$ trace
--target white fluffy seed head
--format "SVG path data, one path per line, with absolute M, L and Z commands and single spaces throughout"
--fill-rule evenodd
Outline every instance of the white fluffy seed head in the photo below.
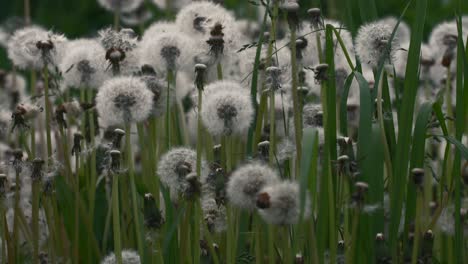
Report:
M 400 21 L 395 36 L 401 43 L 410 42 L 411 32 L 409 25 L 403 21 Z M 398 19 L 394 17 L 387 17 L 380 20 L 378 21 L 381 23 L 389 25 L 392 29 L 393 30 L 397 24 L 398 23 Z
M 152 41 L 155 37 L 164 33 L 178 32 L 177 31 L 177 26 L 175 23 L 167 21 L 157 21 L 150 25 L 145 31 L 142 37 L 142 38 L 141 42 L 144 43 L 148 41 Z
M 300 215 L 300 200 L 299 185 L 295 182 L 285 181 L 280 183 L 268 185 L 259 192 L 259 196 L 264 196 L 268 197 L 268 208 L 259 208 L 258 211 L 261 217 L 268 223 L 278 225 L 290 225 L 295 224 L 298 222 Z M 308 217 L 310 213 L 306 204 L 311 203 L 306 195 L 306 200 L 304 213 L 304 217 Z
M 128 250 L 122 250 L 121 255 L 122 253 L 122 263 L 125 264 L 140 264 L 141 262 L 140 257 L 136 251 L 130 250 L 126 249 Z M 115 255 L 116 254 L 112 253 L 111 254 L 105 257 L 101 262 L 101 264 L 117 264 L 117 260 Z
M 386 48 L 391 39 L 392 32 L 393 30 L 391 26 L 377 22 L 375 23 L 370 23 L 362 26 L 358 32 L 355 43 L 356 52 L 361 62 L 368 65 L 373 68 L 377 67 L 381 60 L 385 59 L 385 63 L 392 64 L 394 58 L 395 52 L 399 47 L 399 41 L 395 38 L 391 41 L 389 49 Z
M 56 65 L 60 60 L 62 55 L 63 55 L 66 38 L 62 35 L 58 35 L 47 31 L 37 26 L 30 26 L 17 30 L 9 40 L 8 45 L 8 56 L 19 69 L 41 69 L 46 65 Z M 46 43 L 52 47 L 48 50 L 38 48 L 38 43 L 40 42 Z
M 229 135 L 233 134 L 242 135 L 248 130 L 253 118 L 253 109 L 251 99 L 248 90 L 244 89 L 238 84 L 231 82 L 225 82 L 221 81 L 210 84 L 206 89 L 215 91 L 210 93 L 205 93 L 204 103 L 201 114 L 203 122 L 210 133 L 214 136 Z
M 67 46 L 68 52 L 65 54 L 59 66 L 59 68 L 62 73 L 64 87 L 87 87 L 96 89 L 100 87 L 107 78 L 109 78 L 109 71 L 106 71 L 108 64 L 105 59 L 105 49 L 95 40 L 81 40 Z
M 191 36 L 197 37 L 201 38 L 209 34 L 209 30 L 216 22 L 213 21 L 215 17 L 229 16 L 230 15 L 227 10 L 220 6 L 209 1 L 199 1 L 197 2 L 193 2 L 181 9 L 178 13 L 176 19 L 176 23 L 178 27 L 182 32 Z
M 251 211 L 256 208 L 257 193 L 265 186 L 279 182 L 279 177 L 273 169 L 266 165 L 259 163 L 250 163 L 252 164 L 247 164 L 240 167 L 233 172 L 229 179 L 226 190 L 228 199 L 234 206 Z
M 218 233 L 225 231 L 227 227 L 227 223 L 226 208 L 224 205 L 218 205 L 215 199 L 211 197 L 203 197 L 201 203 L 202 209 L 204 216 L 205 223 L 211 231 Z
M 456 41 L 458 37 L 458 31 L 456 23 L 452 22 L 443 22 L 434 27 L 429 37 L 429 44 L 433 51 L 436 58 L 440 60 L 443 55 L 447 49 L 456 49 Z
M 99 115 L 105 126 L 120 125 L 131 122 L 139 122 L 145 120 L 151 112 L 153 100 L 152 101 L 153 95 L 147 88 L 145 83 L 137 77 L 117 77 L 107 80 L 101 87 L 96 97 L 96 105 Z
M 101 56 L 106 56 L 108 52 L 113 50 L 117 52 L 124 52 L 124 59 L 119 62 L 120 75 L 131 75 L 139 70 L 138 65 L 137 47 L 138 41 L 134 31 L 132 29 L 124 28 L 119 31 L 116 31 L 111 28 L 107 28 L 102 30 L 98 32 L 100 42 L 106 52 Z M 111 63 L 108 61 L 108 68 Z
M 158 164 L 157 174 L 162 184 L 169 188 L 172 200 L 177 201 L 179 196 L 184 194 L 185 192 L 190 186 L 186 176 L 196 171 L 196 165 L 197 155 L 195 151 L 189 148 L 182 147 L 178 147 L 170 150 L 162 156 Z M 207 168 L 204 160 L 202 163 L 202 177 L 206 172 Z
M 176 71 L 189 68 L 192 71 L 194 62 L 193 61 L 194 48 L 191 44 L 190 38 L 184 34 L 176 32 L 170 32 L 158 35 L 153 38 L 148 39 L 144 42 L 141 43 L 140 53 L 139 51 L 141 65 L 147 64 L 152 66 L 157 72 L 163 75 L 169 70 Z
M 175 9 L 177 10 L 187 5 L 192 1 L 190 0 L 174 0 L 167 2 L 169 1 L 163 0 L 152 0 L 152 2 L 160 9 L 164 9 L 162 10 L 169 9 Z M 169 6 L 166 5 L 169 3 Z
M 105 9 L 111 12 L 114 12 L 119 11 L 123 13 L 128 13 L 133 11 L 137 9 L 144 1 L 145 0 L 98 0 L 98 3 Z

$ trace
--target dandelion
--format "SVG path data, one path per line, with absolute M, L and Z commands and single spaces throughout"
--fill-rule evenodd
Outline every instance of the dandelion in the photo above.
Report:
M 192 2 L 189 0 L 174 0 L 170 1 L 164 0 L 152 0 L 153 4 L 155 4 L 159 9 L 166 10 L 173 9 L 177 10 Z
M 215 136 L 236 134 L 240 135 L 245 133 L 251 124 L 253 117 L 253 109 L 248 91 L 244 89 L 238 84 L 231 82 L 218 81 L 207 86 L 206 91 L 213 90 L 213 92 L 206 95 L 205 101 L 206 103 L 203 108 L 201 113 L 203 122 L 210 133 Z
M 257 200 L 256 202 L 260 216 L 268 223 L 278 225 L 287 225 L 296 224 L 299 220 L 300 212 L 299 189 L 299 185 L 295 182 L 284 181 L 279 183 L 268 185 L 260 190 L 257 196 Z M 306 211 L 304 212 L 304 216 L 308 217 L 309 213 L 306 206 Z
M 172 149 L 163 155 L 158 163 L 157 174 L 164 185 L 170 189 L 171 198 L 173 201 L 177 201 L 179 195 L 186 197 L 191 188 L 190 177 L 187 178 L 190 174 L 196 171 L 196 152 L 192 149 L 181 147 Z M 206 165 L 202 161 L 202 175 L 197 177 L 205 178 L 206 170 Z
M 99 38 L 101 44 L 105 50 L 105 59 L 109 62 L 109 66 L 112 67 L 114 75 L 122 74 L 124 75 L 128 75 L 136 72 L 138 69 L 137 65 L 138 59 L 134 51 L 137 46 L 137 39 L 133 30 L 129 29 L 122 29 L 119 31 L 114 30 L 110 28 L 108 28 L 98 32 Z
M 257 198 L 258 193 L 263 187 L 279 182 L 279 177 L 273 169 L 266 165 L 259 163 L 250 163 L 252 164 L 247 164 L 240 167 L 233 172 L 229 179 L 226 190 L 228 199 L 234 206 L 251 211 L 256 208 Z
M 450 67 L 452 62 L 455 57 L 457 45 L 458 36 L 458 32 L 456 24 L 452 22 L 445 22 L 436 26 L 432 31 L 429 37 L 429 44 L 435 54 L 435 58 L 437 58 L 437 63 L 441 64 L 445 67 Z
M 31 26 L 16 31 L 9 41 L 8 44 L 8 57 L 12 60 L 15 65 L 21 69 L 34 69 L 38 70 L 43 68 L 47 65 L 57 65 L 63 54 L 63 48 L 65 47 L 66 39 L 63 35 L 59 35 L 46 31 L 43 29 L 36 26 Z
M 169 109 L 175 101 L 174 93 L 167 93 L 167 84 L 166 84 L 155 76 L 153 75 L 144 75 L 140 78 L 146 85 L 146 87 L 153 93 L 152 99 L 153 103 L 152 104 L 152 110 L 151 112 L 153 116 L 162 116 L 166 112 L 167 108 L 167 104 L 169 101 Z M 169 100 L 167 97 L 169 94 Z
M 203 198 L 201 204 L 204 217 L 204 220 L 209 231 L 212 232 L 219 233 L 225 231 L 227 228 L 227 223 L 226 208 L 222 205 L 218 205 L 215 199 L 209 197 L 207 198 Z
M 98 3 L 105 9 L 112 12 L 117 12 L 128 13 L 133 11 L 140 7 L 144 1 L 145 0 L 98 0 Z
M 278 90 L 281 88 L 282 82 L 282 77 L 281 70 L 279 67 L 273 66 L 271 66 L 266 69 L 266 83 L 270 89 L 271 89 L 274 91 Z
M 145 226 L 150 229 L 159 229 L 164 224 L 163 211 L 158 208 L 155 200 L 152 194 L 150 193 L 146 193 L 144 199 L 144 218 Z
M 67 52 L 64 56 L 59 66 L 60 71 L 62 72 L 63 84 L 66 87 L 74 87 L 79 88 L 83 87 L 96 89 L 100 87 L 104 81 L 108 78 L 108 74 L 106 73 L 107 63 L 104 55 L 106 52 L 102 46 L 96 40 L 81 40 L 67 47 Z
M 169 70 L 174 72 L 181 69 L 186 69 L 189 65 L 191 63 L 193 47 L 190 46 L 191 41 L 189 37 L 183 34 L 172 32 L 158 35 L 153 38 L 141 43 L 140 58 L 141 63 L 150 65 L 159 73 L 165 73 Z
M 140 122 L 146 119 L 149 115 L 152 109 L 153 95 L 147 88 L 144 82 L 135 77 L 116 77 L 105 82 L 103 86 L 100 88 L 96 98 L 96 105 L 99 115 L 106 126 L 126 124 L 127 123 Z
M 122 14 L 121 19 L 123 23 L 129 26 L 138 26 L 143 25 L 149 21 L 153 18 L 153 16 L 152 12 L 147 9 L 144 5 L 140 5 L 137 9 L 131 12 Z
M 17 73 L 9 72 L 10 73 L 3 72 L 3 74 L 0 69 L 0 87 L 2 87 L 4 92 L 0 96 L 0 105 L 4 105 L 10 107 L 8 108 L 13 109 L 19 102 L 21 102 L 25 95 L 26 87 L 26 79 L 21 75 Z
M 389 25 L 377 22 L 378 23 L 370 23 L 361 27 L 358 32 L 355 43 L 356 52 L 361 62 L 367 64 L 371 67 L 374 68 L 378 67 L 379 63 L 383 60 L 387 63 L 392 64 L 394 60 L 396 51 L 399 47 L 399 43 L 397 39 L 391 40 L 392 29 Z
M 122 250 L 121 255 L 122 253 L 122 264 L 141 264 L 140 257 L 137 252 L 130 250 L 126 249 L 128 250 Z M 111 254 L 104 258 L 101 262 L 101 264 L 116 264 L 118 263 L 116 257 L 114 253 L 111 253 Z
M 167 21 L 157 21 L 149 26 L 145 31 L 142 37 L 142 38 L 141 42 L 144 43 L 150 41 L 152 41 L 155 37 L 164 33 L 168 33 L 175 32 L 179 29 L 175 23 Z

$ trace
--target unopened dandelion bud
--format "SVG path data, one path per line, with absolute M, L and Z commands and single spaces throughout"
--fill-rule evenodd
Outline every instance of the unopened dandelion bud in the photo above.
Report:
M 205 77 L 205 73 L 207 66 L 204 64 L 196 64 L 195 67 L 195 84 L 198 90 L 202 90 L 204 89 Z
M 258 152 L 261 158 L 262 157 L 263 159 L 267 159 L 269 155 L 270 142 L 268 141 L 263 141 L 258 144 Z
M 412 172 L 413 180 L 414 184 L 419 187 L 421 187 L 424 181 L 424 169 L 420 168 L 414 168 L 410 171 Z
M 43 177 L 43 170 L 44 160 L 40 159 L 41 158 L 37 158 L 33 160 L 32 165 L 31 179 L 34 181 L 41 181 Z
M 363 182 L 356 182 L 355 185 L 356 192 L 352 195 L 354 201 L 359 204 L 360 202 L 361 204 L 364 200 L 365 195 L 367 192 L 369 187 L 367 183 Z
M 287 2 L 281 6 L 281 9 L 285 12 L 287 13 L 287 18 L 290 29 L 294 29 L 295 30 L 299 25 L 299 18 L 298 14 L 300 7 L 298 3 L 294 2 Z
M 312 8 L 307 10 L 308 17 L 313 29 L 315 30 L 322 29 L 324 28 L 322 14 L 320 9 L 318 8 Z
M 74 133 L 73 144 L 71 152 L 72 156 L 80 154 L 82 150 L 81 147 L 81 142 L 84 138 L 82 134 L 80 133 Z
M 299 254 L 296 254 L 294 262 L 296 264 L 301 264 L 305 263 L 304 256 L 302 254 L 298 253 Z
M 6 175 L 7 174 L 0 174 L 0 199 L 1 199 L 5 197 L 7 192 L 8 178 Z
M 303 58 L 303 53 L 307 47 L 308 46 L 308 42 L 306 38 L 304 37 L 298 37 L 300 38 L 296 39 L 296 56 L 298 60 L 302 60 Z
M 279 67 L 273 66 L 271 66 L 266 69 L 266 82 L 269 88 L 270 89 L 274 91 L 279 90 L 281 87 L 281 81 L 282 83 L 281 74 L 281 70 Z
M 161 211 L 157 206 L 156 202 L 152 194 L 151 193 L 147 193 L 144 197 L 144 222 L 146 227 L 150 229 L 158 229 L 163 225 L 165 221 L 162 215 Z
M 264 192 L 257 195 L 257 199 L 256 204 L 257 208 L 264 209 L 269 208 L 270 206 L 270 197 L 268 193 Z
M 115 172 L 117 172 L 120 170 L 121 158 L 121 152 L 118 150 L 112 150 L 110 151 L 111 161 L 111 170 Z
M 13 159 L 12 164 L 16 172 L 17 173 L 21 173 L 23 164 L 23 151 L 20 149 L 16 149 L 12 151 Z
M 320 64 L 316 66 L 315 66 L 314 70 L 313 70 L 315 74 L 314 77 L 316 82 L 319 83 L 328 80 L 328 68 L 329 68 L 328 64 Z
M 149 75 L 156 76 L 156 72 L 152 66 L 148 64 L 144 64 L 141 68 L 141 73 L 144 75 Z
M 217 144 L 213 146 L 213 151 L 215 159 L 215 161 L 219 162 L 221 160 L 221 156 L 222 146 L 221 144 Z
M 121 129 L 118 128 L 113 131 L 112 148 L 115 149 L 119 149 L 121 148 L 121 144 L 123 136 L 125 135 L 125 131 Z
M 430 263 L 430 261 L 429 261 L 432 257 L 434 237 L 433 231 L 430 229 L 425 232 L 424 231 L 421 249 L 421 258 L 423 259 L 423 263 Z

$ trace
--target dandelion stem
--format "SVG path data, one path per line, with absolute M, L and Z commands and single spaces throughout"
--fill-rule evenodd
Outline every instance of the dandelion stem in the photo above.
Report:
M 114 253 L 116 257 L 117 261 L 118 264 L 122 264 L 122 257 L 121 252 L 122 250 L 121 245 L 120 224 L 119 200 L 118 193 L 118 175 L 113 175 L 112 199 L 113 212 L 113 216 L 114 246 Z
M 44 78 L 45 107 L 46 117 L 46 128 L 47 150 L 47 164 L 49 168 L 53 165 L 52 152 L 51 130 L 51 111 L 50 106 L 51 108 L 49 97 L 49 73 L 47 65 L 45 65 L 43 70 Z
M 412 253 L 411 262 L 412 264 L 416 264 L 418 262 L 419 244 L 419 239 L 420 241 L 422 223 L 421 222 L 423 206 L 424 201 L 423 196 L 422 189 L 418 187 L 417 196 L 417 201 L 416 210 L 415 221 L 414 219 L 415 224 L 414 239 Z
M 296 172 L 300 168 L 300 164 L 302 152 L 302 124 L 301 117 L 302 113 L 301 104 L 299 100 L 298 93 L 298 68 L 296 54 L 296 29 L 294 26 L 290 26 L 291 36 L 290 46 L 291 50 L 291 64 L 292 68 L 291 72 L 292 76 L 292 85 L 293 109 L 293 113 L 295 133 L 296 153 Z
M 138 252 L 143 259 L 144 255 L 143 241 L 142 239 L 140 222 L 138 202 L 137 201 L 137 193 L 135 180 L 134 169 L 134 165 L 132 149 L 131 144 L 131 124 L 126 124 L 125 131 L 126 160 L 126 163 L 130 179 L 133 213 L 133 217 L 135 224 Z
M 384 151 L 384 155 L 387 172 L 387 176 L 392 182 L 393 178 L 392 174 L 393 168 L 391 160 L 391 156 L 387 139 L 385 131 L 383 113 L 383 106 L 382 92 L 383 88 L 382 81 L 378 82 L 377 107 L 377 111 L 379 124 L 381 133 L 381 138 L 383 146 Z M 384 74 L 384 75 L 386 79 L 386 74 Z
M 32 229 L 33 251 L 34 263 L 39 263 L 39 219 L 38 219 L 40 194 L 40 182 L 36 180 L 33 180 L 32 183 Z
M 30 144 L 31 154 L 31 160 L 35 159 L 36 151 L 35 132 L 35 128 L 34 124 L 32 124 L 30 130 L 30 134 L 31 140 Z M 30 84 L 31 92 L 31 96 L 34 97 L 36 93 L 36 83 L 37 75 L 35 70 L 31 70 L 31 86 Z M 24 1 L 29 3 L 29 0 L 26 0 Z

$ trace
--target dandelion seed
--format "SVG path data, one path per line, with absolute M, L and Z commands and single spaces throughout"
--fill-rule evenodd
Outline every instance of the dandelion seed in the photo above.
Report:
M 278 225 L 287 225 L 296 224 L 299 220 L 300 212 L 299 189 L 298 183 L 285 181 L 279 183 L 268 185 L 261 190 L 257 196 L 257 205 L 260 216 L 268 223 Z M 306 205 L 306 210 L 303 215 L 308 218 L 309 212 Z
M 215 199 L 209 197 L 202 199 L 202 209 L 204 217 L 204 220 L 207 226 L 209 231 L 212 232 L 219 233 L 225 231 L 227 227 L 227 223 L 226 208 L 222 205 L 217 204 Z
M 399 47 L 399 41 L 396 39 L 391 40 L 392 29 L 389 25 L 377 22 L 364 25 L 359 30 L 356 39 L 355 46 L 357 54 L 362 63 L 368 64 L 371 68 L 376 68 L 382 60 L 388 64 L 392 64 L 395 57 L 395 52 Z
M 152 41 L 155 37 L 164 33 L 166 33 L 177 32 L 178 28 L 176 24 L 172 22 L 166 21 L 157 21 L 149 26 L 145 31 L 142 37 L 142 38 L 141 42 L 144 43 L 150 41 Z
M 138 69 L 137 63 L 138 59 L 135 52 L 134 52 L 137 46 L 137 39 L 133 30 L 129 29 L 121 29 L 120 31 L 116 31 L 110 28 L 108 28 L 98 32 L 101 45 L 103 46 L 106 52 L 105 54 L 105 58 L 109 63 L 113 70 L 114 75 L 122 74 L 123 75 L 127 75 L 135 73 Z
M 274 91 L 278 90 L 281 88 L 282 84 L 282 79 L 281 70 L 279 67 L 271 66 L 266 69 L 266 83 L 270 89 L 271 89 Z
M 260 163 L 252 163 L 240 167 L 233 172 L 229 179 L 226 190 L 228 199 L 234 206 L 251 211 L 256 208 L 257 198 L 258 192 L 265 186 L 278 182 L 279 178 L 276 172 L 268 166 Z
M 97 110 L 105 126 L 119 125 L 134 122 L 140 122 L 146 119 L 149 115 L 152 108 L 153 94 L 147 88 L 144 82 L 135 77 L 116 77 L 105 82 L 99 91 L 96 97 L 96 104 Z

